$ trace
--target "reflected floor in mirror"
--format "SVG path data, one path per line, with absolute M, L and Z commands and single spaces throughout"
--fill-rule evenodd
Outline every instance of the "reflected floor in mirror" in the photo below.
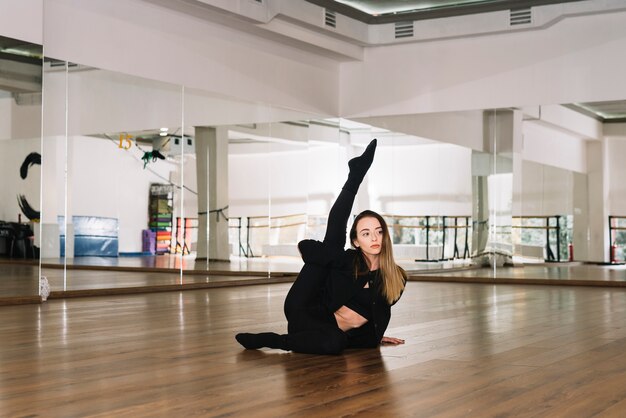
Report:
M 25 263 L 10 263 L 3 260 L 0 264 L 0 299 L 5 298 L 12 298 L 39 295 L 39 284 L 38 279 L 39 269 L 39 265 L 34 263 L 27 264 Z
M 165 268 L 175 257 L 161 256 L 149 258 L 102 258 L 100 266 L 80 266 L 81 260 L 64 270 L 61 265 L 43 265 L 42 273 L 49 281 L 52 292 L 50 298 L 172 290 L 258 284 L 290 282 L 294 280 L 299 266 L 295 263 L 288 268 L 267 272 L 267 266 L 280 268 L 280 264 L 267 264 L 262 259 L 246 263 L 239 261 L 228 263 L 211 263 L 211 270 L 185 270 L 181 276 L 180 270 L 167 270 L 132 268 L 136 266 L 160 263 Z M 600 265 L 575 263 L 552 263 L 530 264 L 515 267 L 481 268 L 445 263 L 423 263 L 424 269 L 409 270 L 410 281 L 460 282 L 475 283 L 563 284 L 572 285 L 626 287 L 626 265 Z M 0 260 L 0 299 L 37 295 L 39 266 L 35 263 Z M 219 264 L 218 270 L 214 264 Z
M 178 270 L 182 268 L 185 272 L 192 272 L 196 271 L 203 272 L 218 272 L 235 273 L 240 272 L 266 275 L 269 271 L 278 272 L 288 272 L 295 273 L 300 270 L 302 263 L 299 259 L 292 257 L 247 258 L 243 257 L 232 257 L 230 261 L 196 260 L 194 255 L 186 256 L 165 254 L 131 257 L 78 257 L 67 260 L 68 266 L 97 268 L 122 268 L 146 270 Z M 43 259 L 42 263 L 47 267 L 57 267 L 64 264 L 64 259 Z
M 218 274 L 241 273 L 258 275 L 277 274 L 291 274 L 299 272 L 303 265 L 302 260 L 298 257 L 261 257 L 255 258 L 233 257 L 228 261 L 218 261 L 196 260 L 193 255 L 189 256 L 171 255 L 154 255 L 152 256 L 124 257 L 78 257 L 67 260 L 68 268 L 113 269 L 121 269 L 155 271 L 183 269 L 185 273 L 206 272 Z M 447 261 L 419 261 L 403 259 L 397 260 L 404 269 L 411 272 L 419 272 L 445 269 L 449 270 L 462 269 L 470 267 L 470 258 Z M 62 268 L 65 259 L 42 259 L 42 265 L 47 268 Z
M 346 351 L 338 356 L 307 355 L 275 350 L 244 350 L 233 338 L 237 332 L 287 331 L 282 306 L 290 284 L 281 284 L 49 301 L 41 305 L 3 306 L 0 327 L 0 375 L 6 378 L 0 388 L 0 408 L 3 416 L 105 417 L 194 416 L 260 416 L 501 417 L 622 417 L 626 406 L 626 290 L 567 286 L 498 285 L 411 282 L 395 307 L 387 335 L 404 339 L 405 345 Z
M 621 287 L 626 285 L 626 265 L 620 264 L 608 265 L 571 262 L 569 263 L 551 263 L 531 264 L 515 267 L 483 268 L 451 272 L 445 271 L 439 271 L 432 274 L 419 274 L 419 280 L 426 281 L 430 280 L 437 281 L 446 280 L 451 281 L 474 282 L 521 283 L 532 284 L 559 284 Z

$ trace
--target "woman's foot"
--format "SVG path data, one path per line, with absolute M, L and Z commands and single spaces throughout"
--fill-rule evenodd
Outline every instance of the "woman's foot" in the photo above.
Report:
M 373 139 L 368 145 L 363 153 L 359 156 L 351 159 L 348 164 L 350 169 L 350 173 L 364 177 L 371 165 L 373 161 L 377 144 L 377 139 Z
M 245 349 L 259 349 L 264 347 L 271 348 L 284 349 L 284 336 L 274 333 L 269 332 L 265 333 L 260 333 L 256 334 L 252 333 L 240 333 L 235 336 L 235 338 Z
M 356 194 L 361 183 L 373 161 L 377 144 L 377 139 L 373 139 L 368 145 L 365 150 L 360 156 L 353 158 L 348 162 L 349 168 L 349 172 L 348 179 L 343 188 L 351 191 Z

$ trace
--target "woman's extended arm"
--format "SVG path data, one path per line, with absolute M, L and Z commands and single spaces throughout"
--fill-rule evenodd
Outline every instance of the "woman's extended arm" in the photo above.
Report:
M 383 336 L 382 341 L 381 339 L 381 344 L 386 345 L 397 345 L 404 344 L 406 340 L 393 337 L 391 337 Z

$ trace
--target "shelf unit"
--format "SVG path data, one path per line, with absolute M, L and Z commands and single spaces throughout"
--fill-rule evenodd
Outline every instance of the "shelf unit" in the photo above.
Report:
M 155 235 L 155 243 L 154 254 L 166 254 L 171 253 L 172 241 L 173 209 L 174 190 L 172 185 L 168 184 L 164 184 L 152 183 L 150 187 L 149 212 L 149 228 Z

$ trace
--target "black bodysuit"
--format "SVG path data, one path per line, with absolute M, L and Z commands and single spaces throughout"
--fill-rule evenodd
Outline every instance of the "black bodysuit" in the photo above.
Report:
M 361 263 L 359 271 L 369 271 L 360 252 L 352 249 L 344 250 L 347 225 L 355 196 L 353 192 L 344 188 L 331 209 L 328 220 L 326 235 L 323 242 L 308 240 L 301 241 L 298 246 L 305 264 L 285 299 L 284 309 L 288 324 L 285 348 L 297 352 L 316 354 L 338 354 L 346 348 L 362 348 L 378 346 L 389 323 L 391 311 L 391 306 L 381 294 L 382 283 L 380 275 L 376 272 L 370 272 L 356 278 L 354 277 L 355 263 Z M 345 304 L 369 320 L 364 326 L 345 332 L 339 328 L 333 313 Z M 365 282 L 369 282 L 369 289 L 363 289 Z M 369 298 L 365 297 L 369 291 Z

